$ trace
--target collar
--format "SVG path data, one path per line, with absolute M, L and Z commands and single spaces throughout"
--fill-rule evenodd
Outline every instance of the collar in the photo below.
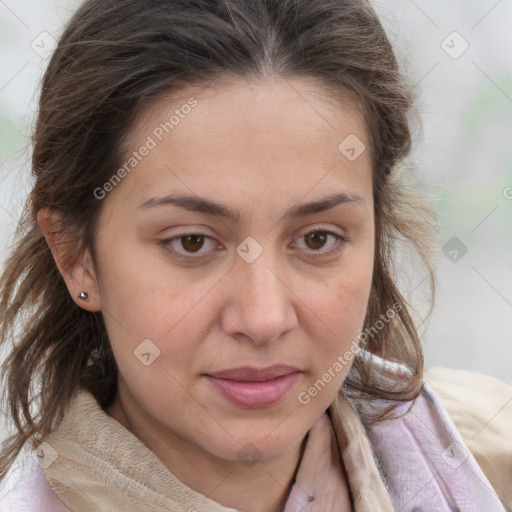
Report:
M 172 510 L 178 512 L 238 512 L 234 509 L 224 507 L 190 488 L 176 478 L 141 441 L 117 421 L 104 412 L 93 396 L 82 388 L 72 398 L 60 424 L 53 432 L 43 438 L 46 449 L 45 457 L 37 459 L 52 490 L 69 509 L 84 512 L 96 512 L 107 510 L 111 512 Z M 353 510 L 357 512 L 381 511 L 386 512 L 393 510 L 390 499 L 377 468 L 370 445 L 358 416 L 340 391 L 335 401 L 309 432 L 303 456 L 296 474 L 296 478 L 285 506 L 284 512 L 322 512 L 339 509 L 332 507 L 344 491 L 342 461 L 347 475 L 353 502 Z

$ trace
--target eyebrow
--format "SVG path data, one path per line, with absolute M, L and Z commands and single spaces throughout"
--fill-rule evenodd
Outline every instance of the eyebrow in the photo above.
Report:
M 160 197 L 155 197 L 145 200 L 139 205 L 138 209 L 147 210 L 151 210 L 159 207 L 172 206 L 177 206 L 187 210 L 208 215 L 217 216 L 228 219 L 236 223 L 240 216 L 240 211 L 231 207 L 203 197 L 187 195 L 177 195 L 171 194 Z M 285 218 L 294 219 L 331 209 L 338 205 L 347 203 L 364 205 L 365 201 L 361 195 L 342 192 L 329 195 L 319 200 L 296 205 L 289 209 L 285 215 Z

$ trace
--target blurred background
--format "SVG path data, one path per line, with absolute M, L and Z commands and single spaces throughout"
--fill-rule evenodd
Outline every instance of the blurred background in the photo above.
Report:
M 439 235 L 440 251 L 435 263 L 438 285 L 436 308 L 423 335 L 427 367 L 440 366 L 468 369 L 492 375 L 512 384 L 512 61 L 512 0 L 380 0 L 373 2 L 394 44 L 403 67 L 419 93 L 418 107 L 422 118 L 423 133 L 415 132 L 416 146 L 413 156 L 419 175 L 428 186 L 440 215 L 441 231 Z M 7 256 L 20 212 L 30 186 L 30 135 L 35 114 L 39 83 L 49 55 L 66 22 L 80 2 L 70 0 L 0 0 L 0 260 L 2 264 Z M 415 270 L 410 279 L 411 290 L 421 290 L 427 276 L 423 270 Z

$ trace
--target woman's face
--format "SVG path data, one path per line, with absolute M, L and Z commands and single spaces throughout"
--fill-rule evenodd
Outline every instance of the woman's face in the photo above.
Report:
M 317 418 L 328 408 L 351 366 L 344 353 L 353 350 L 363 324 L 370 291 L 374 252 L 374 225 L 371 170 L 368 139 L 362 121 L 349 104 L 334 104 L 317 84 L 297 79 L 255 84 L 235 82 L 207 89 L 189 88 L 178 97 L 159 99 L 142 113 L 127 143 L 126 167 L 94 195 L 103 202 L 97 238 L 98 287 L 93 292 L 99 301 L 120 373 L 119 388 L 125 407 L 129 404 L 145 418 L 147 428 L 159 439 L 174 439 L 219 458 L 232 461 L 246 457 L 270 459 L 297 447 Z M 284 365 L 273 372 L 267 368 Z

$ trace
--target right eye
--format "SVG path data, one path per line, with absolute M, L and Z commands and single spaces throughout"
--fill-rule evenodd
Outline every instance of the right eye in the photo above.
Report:
M 199 260 L 203 258 L 212 251 L 208 250 L 201 251 L 204 247 L 212 249 L 217 246 L 214 239 L 202 233 L 188 232 L 168 238 L 159 240 L 159 244 L 163 249 L 179 259 L 185 259 L 190 261 Z M 194 256 L 194 254 L 198 254 L 200 256 Z

